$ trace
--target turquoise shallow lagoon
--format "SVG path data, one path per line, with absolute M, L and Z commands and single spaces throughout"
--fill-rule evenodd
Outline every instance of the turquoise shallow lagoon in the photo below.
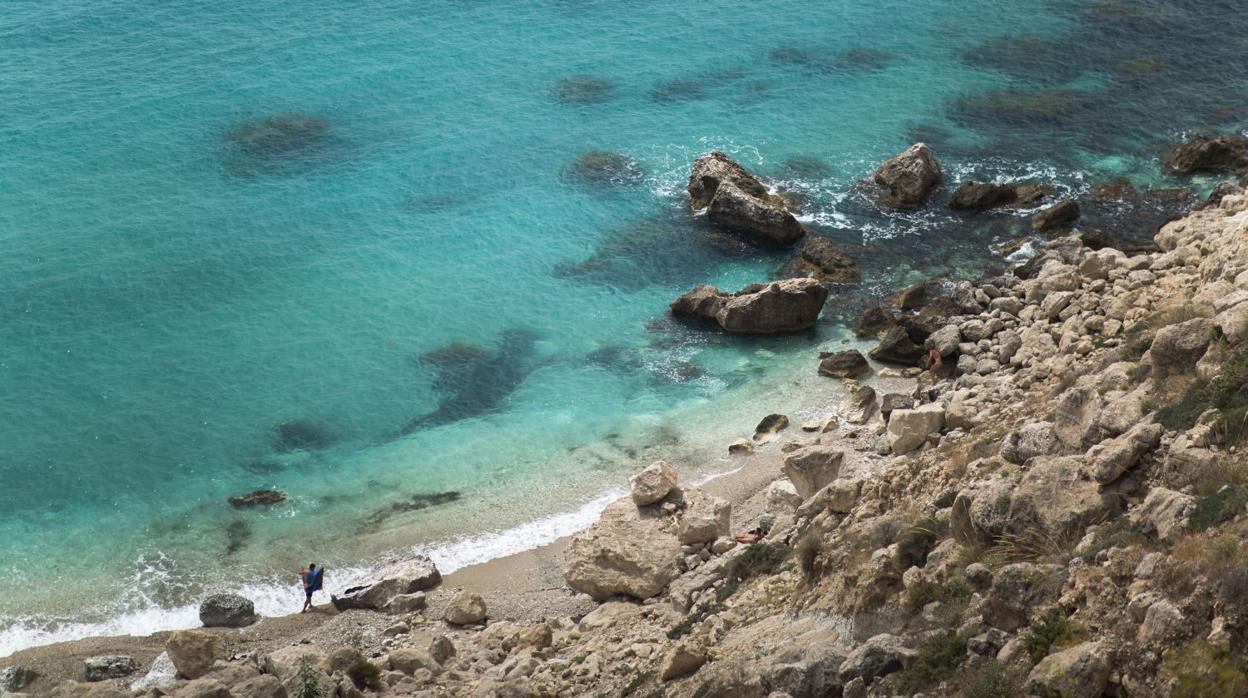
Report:
M 382 556 L 422 548 L 449 569 L 533 544 L 583 524 L 631 471 L 661 455 L 695 475 L 731 468 L 721 449 L 770 410 L 813 414 L 836 402 L 833 382 L 808 384 L 816 353 L 849 338 L 842 322 L 866 299 L 931 274 L 975 275 L 996 264 L 987 247 L 1019 234 L 1021 216 L 961 222 L 935 210 L 903 215 L 877 210 L 858 183 L 879 161 L 921 138 L 933 144 L 953 181 L 970 175 L 1046 179 L 1071 192 L 1122 174 L 1144 187 L 1169 185 L 1157 173 L 1159 145 L 1192 131 L 1243 129 L 1248 21 L 1219 2 L 568 2 L 171 3 L 151 1 L 9 0 L 0 14 L 0 387 L 0 653 L 82 633 L 137 632 L 194 623 L 193 601 L 208 588 L 245 589 L 270 614 L 294 604 L 292 570 L 314 558 L 351 575 Z M 816 334 L 734 341 L 669 323 L 669 300 L 701 281 L 731 288 L 769 278 L 786 257 L 721 236 L 688 213 L 683 187 L 693 158 L 719 147 L 803 198 L 802 220 L 858 257 L 865 283 L 836 291 Z M 638 167 L 620 181 L 583 180 L 568 167 L 590 149 L 628 154 Z M 258 141 L 246 129 L 292 114 L 312 125 L 294 140 Z M 232 509 L 227 497 L 259 488 L 280 488 L 291 500 L 267 511 Z

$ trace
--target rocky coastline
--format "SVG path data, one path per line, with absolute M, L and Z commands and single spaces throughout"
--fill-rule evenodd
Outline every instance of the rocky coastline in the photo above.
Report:
M 1116 249 L 1077 227 L 1078 203 L 1052 200 L 1042 184 L 960 183 L 948 205 L 965 212 L 1044 202 L 1032 225 L 1046 235 L 1032 259 L 975 282 L 933 279 L 899 291 L 861 313 L 855 329 L 878 344 L 864 357 L 853 350 L 811 357 L 811 381 L 844 381 L 841 407 L 801 426 L 759 405 L 759 424 L 730 446 L 740 470 L 700 486 L 681 480 L 681 463 L 639 463 L 627 496 L 610 505 L 591 528 L 549 546 L 446 576 L 422 558 L 388 569 L 315 613 L 257 620 L 246 598 L 205 598 L 200 628 L 137 638 L 96 638 L 18 652 L 0 663 L 0 693 L 89 697 L 280 698 L 391 696 L 883 697 L 888 696 L 1248 696 L 1248 465 L 1241 449 L 1248 412 L 1248 199 L 1243 182 L 1229 181 L 1201 205 L 1156 231 L 1153 249 Z M 674 302 L 672 312 L 731 334 L 801 332 L 813 327 L 832 285 L 859 281 L 848 255 L 813 244 L 780 195 L 720 152 L 697 160 L 689 182 L 690 203 L 713 223 L 764 245 L 795 246 L 797 275 L 728 293 L 703 285 Z M 932 150 L 920 142 L 881 166 L 872 179 L 882 203 L 902 209 L 920 207 L 946 182 Z M 1248 167 L 1242 138 L 1196 139 L 1175 149 L 1165 165 L 1174 172 L 1242 173 Z M 916 368 L 932 352 L 941 356 L 939 368 Z M 281 493 L 246 494 L 262 502 Z

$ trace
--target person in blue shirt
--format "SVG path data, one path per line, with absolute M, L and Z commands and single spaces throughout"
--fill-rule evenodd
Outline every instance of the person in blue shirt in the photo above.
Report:
M 314 563 L 310 563 L 300 574 L 303 584 L 306 598 L 305 603 L 301 612 L 307 612 L 312 609 L 312 601 L 313 593 L 322 589 L 324 568 L 318 566 Z

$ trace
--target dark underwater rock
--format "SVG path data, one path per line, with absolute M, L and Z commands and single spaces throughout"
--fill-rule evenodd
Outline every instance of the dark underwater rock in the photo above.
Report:
M 269 506 L 283 502 L 287 499 L 286 495 L 280 491 L 261 489 L 246 494 L 231 496 L 228 500 L 230 505 L 235 508 L 250 508 L 262 506 Z
M 321 117 L 296 114 L 286 114 L 273 116 L 243 124 L 230 131 L 228 138 L 243 154 L 257 158 L 278 158 L 302 152 L 322 144 L 329 138 L 331 130 L 330 123 Z
M 563 173 L 564 178 L 571 182 L 584 185 L 595 186 L 634 184 L 644 180 L 645 172 L 637 162 L 627 155 L 606 151 L 592 150 L 585 153 L 567 166 Z
M 696 160 L 691 171 L 688 187 L 691 203 L 694 209 L 705 208 L 708 221 L 738 232 L 764 243 L 786 245 L 795 241 L 805 233 L 801 225 L 786 208 L 782 199 L 768 192 L 766 187 L 753 175 L 721 151 L 712 151 Z
M 674 79 L 660 84 L 649 91 L 647 96 L 651 101 L 661 103 L 669 103 L 701 100 L 707 96 L 706 89 L 702 81 L 693 79 Z
M 392 503 L 387 506 L 376 511 L 362 521 L 362 527 L 367 528 L 377 528 L 388 519 L 394 516 L 454 502 L 459 500 L 463 495 L 457 491 L 447 491 L 432 493 L 421 493 L 413 495 L 404 500 Z
M 948 202 L 949 208 L 960 211 L 983 211 L 998 207 L 1029 206 L 1053 194 L 1055 189 L 1045 185 L 1030 183 L 993 183 L 969 180 L 962 183 L 955 189 Z
M 1080 209 L 1077 203 L 1072 199 L 1066 199 L 1037 213 L 1032 219 L 1033 228 L 1039 231 L 1049 231 L 1070 226 L 1080 215 Z
M 1176 174 L 1191 174 L 1197 172 L 1228 173 L 1233 174 L 1248 173 L 1248 138 L 1236 135 L 1215 137 L 1197 137 L 1177 146 L 1170 151 L 1164 163 L 1165 169 Z
M 554 101 L 565 104 L 582 105 L 598 104 L 609 101 L 615 97 L 615 87 L 609 80 L 597 76 L 582 74 L 568 76 L 560 80 L 553 85 L 550 91 L 550 96 Z
M 892 62 L 892 55 L 885 50 L 874 47 L 853 47 L 843 52 L 834 63 L 834 67 L 839 70 L 852 73 L 875 72 L 883 70 Z
M 916 143 L 906 150 L 884 162 L 874 174 L 874 181 L 880 188 L 879 197 L 884 204 L 894 208 L 905 209 L 917 208 L 943 179 L 941 168 L 930 148 L 925 143 Z
M 248 523 L 241 520 L 233 520 L 225 527 L 226 539 L 226 554 L 229 555 L 237 552 L 245 547 L 251 540 L 253 533 Z
M 273 440 L 275 449 L 280 452 L 287 452 L 301 450 L 319 450 L 327 447 L 334 442 L 334 437 L 324 426 L 316 422 L 305 420 L 293 420 L 280 423 L 273 430 Z
M 532 360 L 538 336 L 529 330 L 510 329 L 501 333 L 501 347 L 482 356 L 465 357 L 461 360 L 444 360 L 433 363 L 438 372 L 433 383 L 434 390 L 444 395 L 435 410 L 408 423 L 401 434 L 408 434 L 418 429 L 447 424 L 481 415 L 499 409 L 504 402 L 524 381 L 536 365 Z

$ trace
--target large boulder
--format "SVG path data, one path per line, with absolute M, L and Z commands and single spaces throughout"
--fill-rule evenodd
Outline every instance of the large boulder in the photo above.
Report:
M 856 385 L 848 392 L 840 404 L 839 415 L 844 421 L 853 424 L 865 424 L 873 418 L 878 411 L 878 405 L 876 392 L 872 387 L 865 385 Z
M 828 296 L 828 290 L 816 280 L 808 278 L 794 278 L 769 283 L 751 285 L 733 294 L 726 294 L 713 287 L 699 286 L 675 301 L 670 309 L 674 315 L 700 317 L 713 320 L 727 332 L 745 334 L 773 334 L 806 330 L 814 326 Z
M 1186 531 L 1190 517 L 1197 504 L 1196 497 L 1162 487 L 1155 487 L 1150 490 L 1142 503 L 1131 511 L 1129 517 L 1130 521 L 1144 532 L 1155 532 L 1159 539 L 1165 541 L 1172 540 Z
M 941 432 L 945 425 L 945 407 L 938 403 L 930 403 L 914 409 L 897 409 L 890 414 L 887 430 L 889 447 L 894 454 L 904 454 L 922 445 L 930 434 Z
M 220 643 L 214 635 L 205 630 L 177 630 L 168 639 L 165 650 L 172 661 L 179 675 L 188 679 L 196 679 L 206 674 L 212 667 L 215 660 L 221 656 L 222 652 Z
M 868 361 L 859 351 L 851 349 L 843 351 L 821 354 L 821 359 L 818 369 L 819 375 L 841 378 L 855 378 L 869 372 L 870 368 Z
M 199 618 L 204 627 L 243 627 L 253 624 L 257 619 L 253 603 L 248 599 L 239 595 L 230 593 L 219 593 L 207 597 L 201 604 L 199 610 Z
M 1179 174 L 1189 174 L 1200 172 L 1230 173 L 1234 174 L 1248 172 L 1248 138 L 1237 136 L 1197 137 L 1175 147 L 1167 156 L 1164 165 L 1167 170 Z
M 1103 439 L 1104 431 L 1100 424 L 1103 402 L 1097 390 L 1090 386 L 1068 388 L 1060 397 L 1054 406 L 1052 422 L 1054 434 L 1060 443 L 1067 448 L 1082 452 Z
M 679 573 L 678 562 L 681 558 L 680 545 L 670 522 L 658 512 L 640 509 L 630 500 L 620 500 L 607 507 L 597 522 L 572 538 L 565 551 L 565 578 L 570 587 L 600 600 L 621 594 L 642 600 L 658 595 Z
M 1099 698 L 1106 690 L 1112 669 L 1105 652 L 1097 642 L 1085 642 L 1049 655 L 1033 668 L 1027 679 L 1025 688 L 1029 695 L 1048 696 L 1059 696 L 1063 698 Z
M 458 593 L 449 601 L 444 611 L 444 620 L 454 625 L 468 625 L 482 622 L 487 617 L 487 606 L 485 600 L 480 594 L 466 590 Z
M 378 610 L 385 608 L 396 596 L 409 594 L 430 589 L 441 583 L 441 576 L 432 560 L 424 556 L 416 556 L 410 560 L 394 564 L 378 572 L 379 581 L 347 589 L 341 596 L 331 596 L 331 601 L 337 610 L 359 609 Z
M 917 652 L 904 646 L 902 638 L 888 634 L 875 635 L 857 647 L 847 655 L 839 670 L 840 679 L 846 683 L 859 678 L 869 684 L 882 677 L 902 670 L 909 667 L 917 656 Z
M 707 217 L 711 222 L 767 243 L 787 245 L 799 239 L 805 232 L 801 225 L 786 208 L 782 199 L 770 193 L 761 182 L 721 151 L 713 151 L 695 160 L 687 189 L 694 209 L 705 209 Z
M 828 238 L 809 234 L 804 240 L 797 255 L 784 269 L 784 276 L 808 276 L 826 283 L 857 283 L 862 279 L 855 261 L 849 254 L 837 246 Z
M 962 211 L 983 211 L 998 207 L 1017 206 L 1027 206 L 1035 203 L 1052 194 L 1054 190 L 1049 186 L 1026 183 L 992 183 L 973 180 L 967 180 L 958 185 L 950 197 L 948 204 L 951 209 Z
M 1136 463 L 1146 453 L 1157 447 L 1163 432 L 1161 425 L 1153 423 L 1143 423 L 1137 425 L 1126 433 L 1114 438 L 1106 440 L 1094 446 L 1087 452 L 1088 470 L 1093 479 L 1100 483 L 1107 484 L 1115 481 Z
M 793 484 L 799 497 L 804 501 L 837 478 L 844 458 L 844 451 L 823 445 L 811 445 L 794 452 L 787 456 L 784 462 L 784 473 Z
M 235 698 L 229 688 L 218 680 L 211 678 L 205 678 L 191 681 L 181 687 L 171 695 L 175 698 Z
M 874 181 L 880 188 L 879 197 L 884 204 L 894 208 L 905 209 L 917 208 L 942 180 L 942 170 L 930 148 L 925 143 L 916 143 L 906 150 L 883 163 L 874 174 Z
M 231 692 L 235 698 L 287 698 L 287 693 L 280 680 L 275 675 L 263 674 L 245 680 L 233 686 Z
M 138 663 L 133 657 L 121 655 L 102 655 L 88 658 L 84 660 L 84 677 L 86 681 L 92 682 L 124 677 L 133 674 L 138 668 Z
M 895 326 L 886 331 L 881 337 L 877 346 L 869 351 L 870 358 L 880 362 L 911 366 L 915 365 L 924 354 L 922 348 L 914 342 L 904 328 Z
M 1073 199 L 1066 199 L 1042 210 L 1033 216 L 1032 221 L 1033 228 L 1038 231 L 1051 231 L 1069 226 L 1081 216 L 1081 209 Z
M 1087 525 L 1104 519 L 1119 509 L 1120 501 L 1110 493 L 1102 493 L 1098 483 L 1086 477 L 1084 458 L 1076 456 L 1043 456 L 1030 459 L 1026 473 L 1012 493 L 1010 500 L 1010 530 L 1019 536 L 1042 536 L 1056 539 L 1081 536 Z
M 691 489 L 684 492 L 686 506 L 678 524 L 678 540 L 683 544 L 709 543 L 730 533 L 731 504 L 725 500 L 696 489 Z
M 1034 456 L 1048 455 L 1054 453 L 1058 445 L 1052 423 L 1041 421 L 1039 422 L 1030 422 L 1008 433 L 1004 439 L 999 454 L 1006 460 L 1012 463 L 1021 465 Z
M 1003 567 L 994 574 L 991 588 L 981 608 L 982 620 L 990 626 L 1010 633 L 1028 624 L 1038 609 L 1057 600 L 1065 581 L 1066 570 L 1058 565 L 1043 565 L 1032 563 L 1014 563 Z
M 632 476 L 630 480 L 630 495 L 637 506 L 645 506 L 656 503 L 668 495 L 677 485 L 678 480 L 675 468 L 665 461 L 659 460 Z
M 990 543 L 1006 532 L 1010 522 L 1010 510 L 1013 492 L 1017 485 L 1011 478 L 998 477 L 976 482 L 960 491 L 955 497 L 950 516 L 950 531 L 955 539 L 964 543 Z
M 694 673 L 707 661 L 707 651 L 699 644 L 688 642 L 683 642 L 675 645 L 663 656 L 659 668 L 659 679 L 665 682 Z
M 1201 317 L 1165 327 L 1157 332 L 1145 358 L 1152 367 L 1155 377 L 1162 378 L 1167 376 L 1190 373 L 1204 354 L 1213 338 L 1214 320 Z

